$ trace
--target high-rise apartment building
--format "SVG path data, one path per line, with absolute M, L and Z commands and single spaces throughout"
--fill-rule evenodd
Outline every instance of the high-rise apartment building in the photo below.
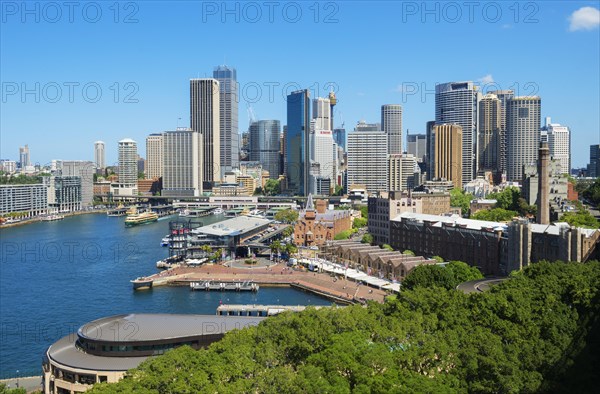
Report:
M 80 181 L 81 191 L 81 207 L 85 208 L 93 206 L 93 185 L 94 181 L 93 179 L 96 168 L 96 163 L 89 161 L 59 160 L 53 160 L 52 165 L 53 175 L 67 177 L 78 177 L 82 180 Z
M 455 188 L 462 188 L 463 181 L 462 177 L 463 173 L 460 169 L 465 169 L 461 160 L 465 157 L 462 151 L 464 139 L 462 135 L 462 130 L 460 126 L 456 124 L 442 124 L 440 125 L 435 125 L 433 130 L 434 164 L 433 178 L 438 179 L 444 179 L 453 182 Z
M 118 142 L 118 160 L 119 166 L 118 183 L 118 187 L 115 191 L 115 195 L 122 196 L 133 196 L 137 195 L 138 166 L 137 161 L 138 156 L 137 149 L 137 143 L 131 139 L 127 138 Z
M 203 150 L 203 188 L 208 189 L 212 188 L 212 183 L 220 181 L 222 173 L 221 169 L 220 148 L 220 84 L 216 79 L 208 78 L 190 80 L 190 124 L 192 130 L 201 133 Z
M 19 161 L 21 170 L 22 170 L 31 165 L 29 148 L 27 144 L 23 147 L 19 147 Z
M 427 138 L 426 134 L 407 134 L 407 153 L 414 155 L 418 162 L 424 162 L 426 158 L 427 154 Z
M 388 188 L 389 191 L 402 191 L 411 190 L 420 185 L 418 185 L 420 178 L 420 169 L 416 157 L 411 154 L 392 154 L 388 156 L 387 170 Z
M 223 65 L 215 68 L 213 72 L 213 78 L 219 82 L 220 94 L 219 98 L 220 108 L 220 157 L 221 175 L 228 171 L 239 167 L 239 154 L 240 148 L 239 144 L 238 105 L 239 85 L 237 81 L 237 74 L 236 69 Z
M 145 174 L 147 179 L 159 178 L 163 176 L 163 135 L 158 133 L 150 134 L 146 139 L 146 151 Z
M 94 161 L 98 170 L 103 170 L 105 167 L 105 143 L 102 141 L 96 141 L 94 144 Z
M 250 124 L 249 151 L 250 161 L 261 163 L 263 169 L 268 171 L 270 179 L 278 179 L 279 175 L 280 159 L 280 124 L 279 120 L 260 120 Z
M 309 185 L 310 155 L 310 126 L 311 122 L 310 109 L 310 93 L 308 89 L 295 91 L 287 96 L 287 124 L 285 130 L 286 147 L 285 152 L 285 161 L 287 188 L 289 192 L 298 195 L 308 195 Z
M 540 138 L 540 129 L 541 99 L 536 96 L 523 96 L 510 98 L 507 102 L 506 122 L 507 134 L 506 140 L 507 170 L 507 179 L 510 181 L 521 181 L 522 178 L 523 166 L 536 162 L 538 158 L 538 149 Z
M 203 192 L 203 167 L 205 163 L 203 159 L 204 150 L 202 145 L 204 140 L 202 134 L 195 130 L 184 128 L 179 128 L 175 131 L 167 131 L 162 134 L 163 167 L 162 196 L 201 196 Z
M 369 193 L 375 193 L 379 191 L 386 191 L 387 187 L 387 169 L 388 135 L 382 131 L 364 131 L 356 130 L 348 134 L 347 173 L 347 185 L 349 189 L 353 185 L 364 185 Z
M 399 154 L 403 153 L 402 136 L 402 106 L 397 104 L 387 104 L 381 106 L 381 124 L 382 130 L 388 135 L 388 154 Z
M 547 117 L 545 126 L 542 129 L 542 133 L 545 133 L 547 140 L 551 158 L 554 160 L 559 161 L 561 168 L 561 173 L 566 174 L 570 174 L 571 166 L 571 137 L 569 127 L 554 123 L 551 123 L 551 118 Z
M 488 171 L 498 173 L 500 168 L 501 142 L 502 138 L 501 133 L 501 102 L 495 95 L 487 93 L 479 102 L 479 116 L 478 125 L 479 129 L 478 144 L 479 166 L 478 171 L 482 173 Z
M 499 167 L 500 173 L 506 173 L 507 169 L 506 154 L 506 112 L 507 104 L 508 100 L 514 97 L 514 90 L 497 90 L 488 92 L 495 95 L 500 101 L 500 158 L 500 162 Z
M 462 180 L 463 184 L 470 182 L 474 178 L 477 167 L 477 152 L 476 147 L 478 131 L 477 120 L 477 111 L 480 94 L 476 85 L 471 81 L 453 82 L 440 84 L 436 85 L 435 102 L 436 124 L 456 124 L 461 126 L 463 143 L 462 146 Z

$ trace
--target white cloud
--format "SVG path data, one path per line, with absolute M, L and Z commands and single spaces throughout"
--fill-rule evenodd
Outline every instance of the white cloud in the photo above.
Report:
M 487 85 L 485 84 L 490 84 L 494 83 L 494 80 L 492 75 L 490 74 L 488 74 L 482 77 L 477 80 L 480 84 Z
M 600 10 L 596 8 L 592 7 L 582 7 L 571 14 L 568 18 L 570 23 L 569 27 L 569 31 L 588 30 L 592 30 L 600 26 Z

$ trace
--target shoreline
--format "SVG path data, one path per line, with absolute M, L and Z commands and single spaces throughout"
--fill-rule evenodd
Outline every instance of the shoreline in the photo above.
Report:
M 0 229 L 9 228 L 26 225 L 36 223 L 43 222 L 40 217 L 36 217 L 36 218 L 24 220 L 16 223 L 12 223 L 4 224 L 0 225 Z M 100 210 L 80 211 L 60 214 L 66 218 L 69 217 L 90 214 L 97 214 L 102 213 L 106 214 L 107 210 L 103 209 L 104 210 Z

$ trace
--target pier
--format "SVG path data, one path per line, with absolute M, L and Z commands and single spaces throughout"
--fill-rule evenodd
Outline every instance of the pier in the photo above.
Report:
M 217 283 L 226 282 L 252 282 L 257 284 L 261 287 L 288 286 L 307 291 L 327 298 L 338 303 L 348 304 L 370 300 L 382 302 L 388 293 L 384 290 L 372 287 L 347 279 L 342 276 L 292 269 L 281 262 L 267 267 L 245 268 L 230 267 L 219 264 L 208 264 L 198 267 L 175 267 L 147 277 L 152 280 L 153 287 L 164 285 L 175 285 L 190 287 L 190 283 L 194 283 L 210 281 Z

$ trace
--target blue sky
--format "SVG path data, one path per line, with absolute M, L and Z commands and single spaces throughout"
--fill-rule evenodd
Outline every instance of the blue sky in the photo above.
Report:
M 597 14 L 600 2 L 517 2 L 476 2 L 471 10 L 466 2 L 359 2 L 228 2 L 226 11 L 222 2 L 162 1 L 121 2 L 117 13 L 113 2 L 76 2 L 74 8 L 57 1 L 58 7 L 38 2 L 26 3 L 1 1 L 0 76 L 2 83 L 0 158 L 17 159 L 19 145 L 29 144 L 32 161 L 44 164 L 55 158 L 93 160 L 93 142 L 100 139 L 107 143 L 107 164 L 116 162 L 117 141 L 128 136 L 138 141 L 140 154 L 144 155 L 146 135 L 189 125 L 189 78 L 211 76 L 214 66 L 225 63 L 237 69 L 241 90 L 239 110 L 240 131 L 248 129 L 247 101 L 259 119 L 278 119 L 285 123 L 285 90 L 302 87 L 324 97 L 332 86 L 337 92 L 336 126 L 344 120 L 346 129 L 352 129 L 359 119 L 378 123 L 381 103 L 400 103 L 404 107 L 403 128 L 415 133 L 424 132 L 425 122 L 434 118 L 434 88 L 436 83 L 466 80 L 494 83 L 496 88 L 515 89 L 518 94 L 539 94 L 542 98 L 542 116 L 572 128 L 573 166 L 584 166 L 589 158 L 589 145 L 600 142 L 600 50 Z M 24 88 L 34 92 L 22 95 Z

